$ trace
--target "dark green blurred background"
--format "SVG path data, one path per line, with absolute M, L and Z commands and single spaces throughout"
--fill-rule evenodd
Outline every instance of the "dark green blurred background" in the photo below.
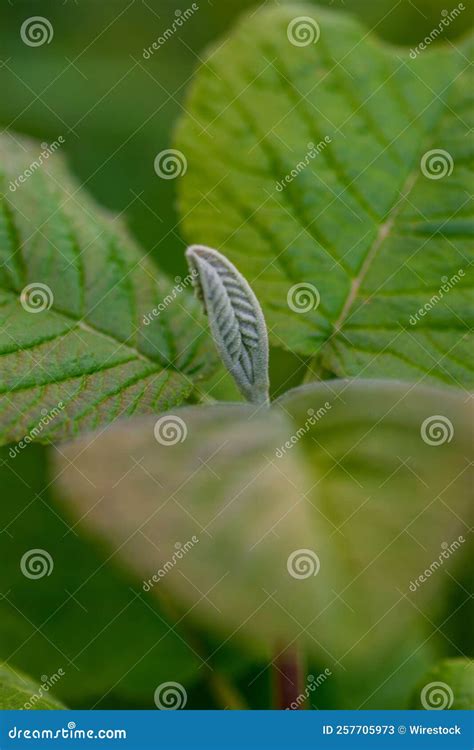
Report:
M 240 13 L 258 4 L 248 0 L 199 0 L 200 10 L 147 61 L 141 54 L 172 23 L 177 10 L 185 11 L 192 3 L 148 0 L 51 0 L 45 2 L 2 0 L 0 7 L 0 125 L 48 142 L 64 136 L 63 149 L 75 174 L 101 204 L 124 217 L 146 252 L 151 252 L 158 264 L 172 276 L 184 273 L 184 243 L 180 235 L 175 205 L 177 181 L 159 180 L 152 166 L 157 152 L 173 146 L 173 132 L 191 77 L 207 46 L 226 34 Z M 37 446 L 11 461 L 6 450 L 0 455 L 0 476 L 3 500 L 0 510 L 0 527 L 3 552 L 0 576 L 0 617 L 12 627 L 0 629 L 0 659 L 12 656 L 11 662 L 40 679 L 42 671 L 50 674 L 62 665 L 68 672 L 57 691 L 71 706 L 88 708 L 98 701 L 98 707 L 151 708 L 154 678 L 149 659 L 156 660 L 156 673 L 162 675 L 167 657 L 175 679 L 186 680 L 186 675 L 199 674 L 190 690 L 189 707 L 214 707 L 206 671 L 201 669 L 179 637 L 170 632 L 157 605 L 136 596 L 137 585 L 113 563 L 101 568 L 104 553 L 93 544 L 79 539 L 61 518 L 61 512 L 47 490 L 44 450 Z M 444 0 L 328 0 L 322 4 L 356 14 L 380 36 L 396 44 L 417 45 L 439 22 L 442 10 L 458 4 Z M 263 668 L 230 647 L 219 656 L 226 670 L 238 675 L 240 686 L 255 707 L 265 707 L 269 686 L 267 673 L 254 680 Z M 56 560 L 56 574 L 32 591 L 18 570 L 18 558 L 22 550 L 45 546 Z M 335 678 L 318 694 L 318 707 L 349 705 L 363 688 L 359 675 L 345 676 L 345 698 Z M 20 39 L 20 26 L 25 19 L 38 14 L 47 17 L 55 28 L 53 41 L 40 47 L 27 47 Z M 272 352 L 272 372 L 274 391 L 279 381 L 289 387 L 288 375 L 295 364 L 290 355 Z M 404 695 L 409 678 L 403 669 L 379 696 L 382 707 Z M 465 0 L 466 11 L 442 33 L 445 42 L 465 32 L 472 19 L 472 2 Z M 449 623 L 450 638 L 468 644 L 462 610 Z M 429 666 L 437 651 L 434 639 L 416 658 Z M 456 607 L 456 593 L 440 607 L 439 622 Z M 377 679 L 378 664 L 366 665 L 366 683 Z M 444 642 L 440 656 L 451 653 Z M 312 665 L 314 673 L 328 665 Z M 117 686 L 101 700 L 109 685 Z M 139 659 L 150 648 L 150 657 Z M 163 636 L 158 649 L 152 646 Z M 206 634 L 197 634 L 205 642 Z

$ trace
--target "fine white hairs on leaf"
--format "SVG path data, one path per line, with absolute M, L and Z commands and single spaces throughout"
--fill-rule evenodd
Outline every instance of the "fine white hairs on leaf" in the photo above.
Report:
M 239 389 L 246 399 L 253 403 L 269 403 L 268 356 L 268 341 L 266 325 L 260 305 L 254 293 L 245 279 L 228 259 L 215 250 L 201 245 L 192 245 L 187 249 L 186 256 L 191 269 L 197 272 L 195 285 L 198 296 L 202 299 L 216 346 L 222 360 L 234 379 Z

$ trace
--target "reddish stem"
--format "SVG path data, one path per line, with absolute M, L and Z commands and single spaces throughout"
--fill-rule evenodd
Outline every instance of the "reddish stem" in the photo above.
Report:
M 304 677 L 304 673 L 301 656 L 295 647 L 290 647 L 278 654 L 274 661 L 274 707 L 277 709 L 303 709 L 306 700 L 301 698 L 304 694 L 304 688 L 303 683 Z

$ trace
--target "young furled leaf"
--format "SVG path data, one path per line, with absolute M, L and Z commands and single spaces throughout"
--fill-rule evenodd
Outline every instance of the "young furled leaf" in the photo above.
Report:
M 196 270 L 198 274 L 196 285 L 198 295 L 203 300 L 205 311 L 209 318 L 211 330 L 218 351 L 225 365 L 234 378 L 241 392 L 248 401 L 255 403 L 268 403 L 268 341 L 265 321 L 258 300 L 246 280 L 228 260 L 214 249 L 199 245 L 193 245 L 188 248 L 186 255 L 192 270 Z

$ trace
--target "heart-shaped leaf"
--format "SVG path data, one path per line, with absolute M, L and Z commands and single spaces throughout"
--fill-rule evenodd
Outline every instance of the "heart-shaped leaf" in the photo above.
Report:
M 151 592 L 169 588 L 196 616 L 225 634 L 225 639 L 243 636 L 267 651 L 278 642 L 305 641 L 305 646 L 337 667 L 370 659 L 373 653 L 390 653 L 405 637 L 408 628 L 427 623 L 440 589 L 448 580 L 444 572 L 461 556 L 468 527 L 466 516 L 467 477 L 470 421 L 463 398 L 455 393 L 379 381 L 332 381 L 295 389 L 265 412 L 242 405 L 222 405 L 206 408 L 185 408 L 156 420 L 145 418 L 118 422 L 102 434 L 86 436 L 62 448 L 56 459 L 59 481 L 78 517 L 102 536 L 148 582 Z M 434 560 L 442 570 L 428 580 L 419 579 Z
M 473 229 L 469 192 L 472 181 L 472 109 L 469 105 L 472 87 L 469 71 L 470 46 L 434 46 L 418 55 L 384 45 L 349 16 L 308 5 L 291 5 L 250 14 L 224 42 L 210 52 L 197 73 L 177 135 L 177 147 L 186 154 L 189 169 L 180 184 L 184 230 L 191 241 L 210 243 L 234 262 L 257 293 L 269 326 L 271 343 L 313 359 L 312 368 L 317 377 L 328 371 L 339 376 L 425 378 L 452 384 L 472 384 L 474 368 L 469 332 L 474 307 L 469 274 Z
M 117 416 L 158 411 L 179 403 L 192 391 L 200 376 L 215 369 L 215 358 L 198 307 L 184 281 L 172 288 L 128 237 L 120 220 L 99 209 L 70 177 L 59 156 L 32 143 L 4 134 L 0 139 L 0 396 L 0 429 L 2 442 L 63 437 L 107 423 Z

